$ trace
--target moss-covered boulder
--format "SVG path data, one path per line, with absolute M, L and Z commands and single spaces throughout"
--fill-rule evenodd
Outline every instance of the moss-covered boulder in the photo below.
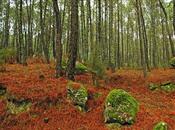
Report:
M 138 112 L 139 107 L 138 103 L 135 98 L 134 98 L 129 94 L 123 90 L 119 89 L 113 89 L 108 95 L 105 101 L 105 107 L 104 114 L 105 122 L 108 123 L 118 123 L 123 125 L 128 124 L 133 124 L 135 120 L 137 112 Z
M 168 124 L 164 122 L 160 122 L 158 123 L 154 126 L 153 130 L 168 130 Z
M 88 94 L 87 90 L 83 85 L 71 82 L 69 82 L 67 86 L 67 95 L 68 99 L 70 99 L 73 103 L 73 104 L 79 108 L 80 110 L 84 111 L 88 108 L 87 107 Z
M 167 92 L 174 92 L 175 90 L 175 84 L 174 84 L 170 82 L 167 82 L 160 85 L 160 87 L 161 89 Z
M 174 69 L 175 67 L 175 57 L 173 57 L 172 59 L 171 57 L 170 64 Z
M 23 99 L 8 99 L 7 103 L 7 107 L 8 109 L 11 114 L 17 114 L 28 111 L 30 108 L 32 104 L 29 100 Z

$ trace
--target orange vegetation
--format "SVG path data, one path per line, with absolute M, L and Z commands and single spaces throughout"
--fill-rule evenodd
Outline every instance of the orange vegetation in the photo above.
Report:
M 175 82 L 175 70 L 169 69 L 165 69 L 154 70 L 150 73 L 148 78 L 144 79 L 141 71 L 131 70 L 120 70 L 113 74 L 108 73 L 108 80 L 111 81 L 106 83 L 102 81 L 101 87 L 93 87 L 91 79 L 91 75 L 87 74 L 76 76 L 76 82 L 83 83 L 87 87 L 90 94 L 90 99 L 88 102 L 88 112 L 84 113 L 79 111 L 67 100 L 66 95 L 66 85 L 68 81 L 64 78 L 55 79 L 54 75 L 55 71 L 53 66 L 41 63 L 39 64 L 31 64 L 27 66 L 17 65 L 7 65 L 7 72 L 3 73 L 0 73 L 0 82 L 6 85 L 8 92 L 19 98 L 29 99 L 32 103 L 31 109 L 27 112 L 17 115 L 10 115 L 6 109 L 6 102 L 2 99 L 0 99 L 0 129 L 19 130 L 88 130 L 107 130 L 107 126 L 105 125 L 103 117 L 104 101 L 106 96 L 112 88 L 120 88 L 125 90 L 130 93 L 139 101 L 140 105 L 140 109 L 137 115 L 136 123 L 131 126 L 122 127 L 123 130 L 152 130 L 154 124 L 160 121 L 164 121 L 168 123 L 170 127 L 170 130 L 175 130 L 175 93 L 167 93 L 160 91 L 153 91 L 149 90 L 147 86 L 151 82 L 156 83 L 160 83 L 166 81 L 170 81 Z M 97 98 L 92 97 L 96 93 L 101 93 L 101 96 Z M 47 117 L 48 122 L 43 121 Z

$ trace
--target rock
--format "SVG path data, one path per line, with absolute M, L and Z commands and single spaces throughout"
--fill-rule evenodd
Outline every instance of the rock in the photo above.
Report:
M 153 130 L 168 130 L 168 124 L 164 122 L 160 122 L 158 123 L 154 126 Z
M 166 82 L 168 83 L 163 83 L 160 87 L 161 89 L 167 92 L 174 92 L 175 90 L 175 84 L 174 84 L 170 82 Z
M 75 106 L 80 106 L 77 108 L 81 109 L 79 107 L 83 108 L 82 109 L 82 110 L 86 110 L 87 108 L 86 104 L 87 104 L 88 97 L 88 93 L 87 90 L 83 85 L 74 83 L 73 82 L 69 82 L 67 86 L 67 94 L 68 98 L 72 101 Z M 76 86 L 77 84 L 78 86 L 78 87 Z
M 46 77 L 42 74 L 40 74 L 39 77 L 40 80 L 44 80 L 45 78 Z
M 19 114 L 23 112 L 25 112 L 29 110 L 32 104 L 30 101 L 23 99 L 18 99 L 12 98 L 14 99 L 11 98 L 9 99 L 8 99 L 7 103 L 7 107 L 11 114 Z
M 162 90 L 166 92 L 174 92 L 175 90 L 175 84 L 170 81 L 165 81 L 167 82 L 162 83 L 159 85 L 151 83 L 149 84 L 149 88 L 150 90 L 154 90 L 157 89 Z
M 149 88 L 150 90 L 154 90 L 158 88 L 160 87 L 156 84 L 152 83 L 149 84 Z
M 43 119 L 44 123 L 48 123 L 49 122 L 49 118 L 47 117 Z
M 4 85 L 0 83 L 0 96 L 1 96 L 5 95 L 7 90 L 5 86 L 6 85 Z
M 108 95 L 105 101 L 105 108 L 104 113 L 105 123 L 118 123 L 122 125 L 129 124 L 133 124 L 135 120 L 137 112 L 138 112 L 139 106 L 137 101 L 133 97 L 123 90 L 119 89 L 113 89 Z

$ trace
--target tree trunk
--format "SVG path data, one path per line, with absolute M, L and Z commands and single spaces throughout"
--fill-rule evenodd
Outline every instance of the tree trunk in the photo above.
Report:
M 162 2 L 160 1 L 162 0 L 159 0 L 160 7 L 162 10 L 164 14 L 165 18 L 166 27 L 169 39 L 169 40 L 171 47 L 172 56 L 175 57 L 175 50 L 173 42 L 171 35 L 171 34 L 168 23 L 168 18 L 167 13 L 164 7 Z
M 56 33 L 57 31 L 56 36 L 56 77 L 58 77 L 62 76 L 62 51 L 61 36 L 61 31 L 62 33 L 61 24 L 61 17 L 59 9 L 57 0 L 53 0 L 53 5 L 56 18 Z
M 71 0 L 71 28 L 70 43 L 69 56 L 68 60 L 67 71 L 66 76 L 67 74 L 68 79 L 73 80 L 75 80 L 74 76 L 76 64 L 77 54 L 78 42 L 79 36 L 78 32 L 79 34 L 78 17 L 78 1 L 80 0 Z

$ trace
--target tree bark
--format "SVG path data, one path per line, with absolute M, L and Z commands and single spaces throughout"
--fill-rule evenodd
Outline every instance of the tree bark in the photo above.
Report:
M 61 25 L 61 16 L 58 5 L 58 1 L 57 0 L 53 0 L 53 5 L 56 18 L 56 33 L 57 31 L 56 36 L 56 76 L 57 78 L 61 76 L 62 76 L 62 51 L 61 36 L 62 35 L 61 32 L 62 32 Z
M 66 74 L 68 79 L 71 80 L 75 80 L 74 76 L 76 64 L 77 56 L 78 42 L 79 36 L 78 15 L 78 1 L 80 0 L 71 0 L 71 28 L 70 43 L 69 55 L 67 68 L 67 72 Z

